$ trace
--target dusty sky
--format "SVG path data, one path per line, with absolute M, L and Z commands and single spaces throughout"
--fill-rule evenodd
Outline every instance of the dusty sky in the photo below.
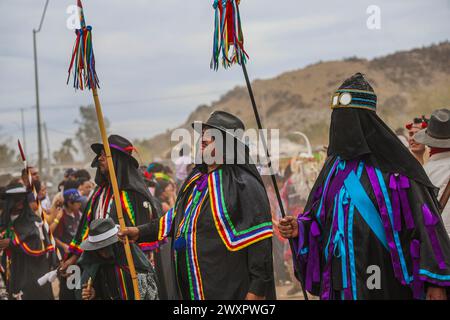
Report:
M 191 111 L 201 104 L 210 103 L 235 86 L 244 84 L 240 68 L 216 72 L 210 71 L 209 66 L 211 52 L 213 13 L 210 0 L 84 0 L 83 4 L 87 23 L 93 26 L 93 37 L 97 68 L 101 83 L 100 95 L 105 115 L 112 121 L 112 131 L 130 138 L 148 137 L 181 123 Z M 246 49 L 250 56 L 248 69 L 252 79 L 270 78 L 283 72 L 304 67 L 319 60 L 332 60 L 352 56 L 370 58 L 450 39 L 450 0 L 376 0 L 330 1 L 268 0 L 242 0 L 240 6 L 246 43 Z M 33 65 L 32 29 L 37 28 L 45 0 L 0 0 L 0 29 L 0 142 L 12 141 L 21 136 L 19 108 L 26 108 L 25 117 L 29 154 L 36 154 L 35 96 Z M 78 113 L 78 106 L 91 103 L 92 98 L 89 92 L 76 92 L 65 84 L 70 53 L 75 37 L 66 25 L 69 15 L 66 11 L 76 0 L 51 0 L 42 30 L 38 35 L 40 94 L 43 121 L 47 122 L 52 150 L 58 148 L 62 140 L 75 132 L 74 120 Z M 377 5 L 381 11 L 381 30 L 369 30 L 365 24 L 369 16 L 366 12 L 369 5 Z

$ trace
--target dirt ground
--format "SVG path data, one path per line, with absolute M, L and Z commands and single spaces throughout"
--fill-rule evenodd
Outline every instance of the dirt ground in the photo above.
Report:
M 301 291 L 293 295 L 287 295 L 287 291 L 292 287 L 292 283 L 288 285 L 282 285 L 276 286 L 277 299 L 280 300 L 303 300 L 304 298 L 303 294 Z M 310 295 L 308 295 L 309 300 L 318 300 L 318 297 Z

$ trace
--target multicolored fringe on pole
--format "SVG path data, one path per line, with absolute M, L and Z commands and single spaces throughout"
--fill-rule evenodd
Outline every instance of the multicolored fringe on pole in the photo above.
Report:
M 223 67 L 227 68 L 236 63 L 241 64 L 246 63 L 248 56 L 244 49 L 244 41 L 239 10 L 240 0 L 214 0 L 213 7 L 215 10 L 215 22 L 213 40 L 213 54 L 210 65 L 211 69 L 218 70 L 219 66 L 219 61 L 221 58 Z
M 71 73 L 73 67 L 73 88 L 82 90 L 86 88 L 90 89 L 95 88 L 99 88 L 99 81 L 95 69 L 95 61 L 92 40 L 91 26 L 86 26 L 84 17 L 82 4 L 80 0 L 78 0 L 77 5 L 79 7 L 80 23 L 81 28 L 75 30 L 76 35 L 76 39 L 73 50 L 70 64 L 68 72 L 67 85 L 69 82 Z

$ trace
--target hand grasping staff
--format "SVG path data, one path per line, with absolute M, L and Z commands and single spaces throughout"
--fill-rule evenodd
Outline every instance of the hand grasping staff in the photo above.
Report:
M 91 300 L 95 299 L 95 290 L 93 287 L 93 282 L 91 277 L 90 276 L 87 283 L 83 284 L 82 295 L 82 300 Z

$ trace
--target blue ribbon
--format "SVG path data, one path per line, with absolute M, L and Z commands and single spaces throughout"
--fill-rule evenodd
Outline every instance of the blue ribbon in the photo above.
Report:
M 348 196 L 344 188 L 341 188 L 339 193 L 338 204 L 338 212 L 337 210 L 338 218 L 338 228 L 333 241 L 334 245 L 334 256 L 341 259 L 342 279 L 344 289 L 347 288 L 347 279 L 346 256 L 346 251 L 344 230 L 345 226 L 345 220 L 344 205 L 348 204 Z
M 355 259 L 354 255 L 353 234 L 354 210 L 355 206 L 353 202 L 350 202 L 348 218 L 348 249 L 350 270 L 351 284 L 353 299 L 357 301 L 357 293 L 356 274 Z M 358 179 L 360 179 L 364 168 L 364 162 L 362 161 L 358 164 L 357 175 Z
M 349 194 L 352 201 L 358 210 L 358 211 L 364 220 L 374 233 L 380 241 L 384 247 L 388 250 L 388 246 L 384 229 L 382 221 L 380 216 L 377 210 L 369 197 L 365 191 L 362 185 L 354 172 L 350 172 L 350 173 L 344 182 L 344 184 Z

